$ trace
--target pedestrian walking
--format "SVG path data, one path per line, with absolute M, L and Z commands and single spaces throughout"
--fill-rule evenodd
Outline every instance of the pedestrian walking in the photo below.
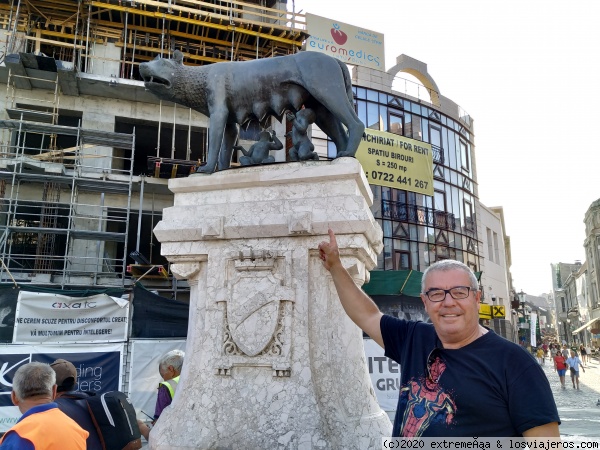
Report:
M 571 356 L 566 361 L 566 363 L 569 367 L 571 378 L 573 384 L 573 388 L 579 390 L 579 368 L 580 366 L 585 373 L 585 369 L 581 361 L 574 350 L 571 350 Z
M 587 353 L 586 349 L 582 343 L 579 348 L 581 357 L 581 360 L 583 364 L 587 364 L 589 362 L 587 358 Z
M 557 372 L 561 383 L 561 388 L 564 389 L 566 388 L 565 383 L 565 376 L 567 368 L 566 361 L 559 348 L 553 358 L 554 364 L 554 368 Z
M 545 354 L 544 350 L 540 347 L 539 346 L 536 353 L 538 361 L 540 365 L 544 365 L 545 363 Z

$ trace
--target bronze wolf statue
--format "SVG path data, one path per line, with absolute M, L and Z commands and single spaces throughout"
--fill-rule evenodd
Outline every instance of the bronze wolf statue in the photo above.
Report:
M 230 167 L 233 148 L 237 140 L 240 126 L 254 119 L 262 123 L 270 116 L 274 116 L 281 122 L 286 111 L 298 112 L 303 106 L 313 110 L 316 115 L 315 123 L 337 146 L 337 157 L 355 155 L 365 127 L 354 111 L 352 87 L 349 72 L 345 64 L 329 56 L 315 52 L 300 52 L 292 55 L 239 62 L 225 62 L 202 66 L 183 66 L 183 53 L 175 50 L 173 59 L 158 58 L 152 61 L 140 64 L 140 73 L 145 83 L 145 87 L 161 99 L 187 106 L 209 117 L 209 145 L 206 165 L 199 168 L 198 172 L 213 173 L 217 167 L 221 170 Z

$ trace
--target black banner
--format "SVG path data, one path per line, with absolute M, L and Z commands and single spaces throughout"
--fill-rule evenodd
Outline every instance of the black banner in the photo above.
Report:
M 138 284 L 136 284 L 133 291 L 133 307 L 132 332 L 131 336 L 135 338 L 186 338 L 189 318 L 189 303 L 178 301 L 165 298 L 150 292 Z
M 15 320 L 15 316 L 17 301 L 19 293 L 19 289 L 13 286 L 0 286 L 0 343 L 12 343 Z

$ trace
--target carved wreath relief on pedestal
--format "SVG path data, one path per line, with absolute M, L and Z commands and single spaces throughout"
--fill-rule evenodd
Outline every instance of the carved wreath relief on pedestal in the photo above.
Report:
M 240 253 L 238 257 L 227 260 L 227 299 L 219 302 L 222 315 L 222 346 L 220 350 L 220 360 L 217 374 L 228 375 L 233 366 L 271 367 L 275 376 L 289 376 L 290 364 L 291 331 L 293 304 L 293 290 L 285 285 L 285 281 L 290 279 L 285 267 L 285 257 L 278 257 L 266 252 L 244 254 Z

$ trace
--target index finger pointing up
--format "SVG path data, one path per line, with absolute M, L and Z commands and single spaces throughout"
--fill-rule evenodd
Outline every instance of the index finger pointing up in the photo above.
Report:
M 331 228 L 329 228 L 328 231 L 329 236 L 330 240 L 330 244 L 337 246 L 336 236 Z

